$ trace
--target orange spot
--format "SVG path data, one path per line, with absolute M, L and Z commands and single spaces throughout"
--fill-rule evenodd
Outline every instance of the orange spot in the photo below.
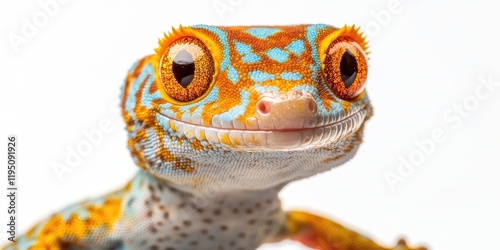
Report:
M 200 141 L 198 139 L 194 138 L 192 144 L 191 144 L 193 148 L 193 149 L 198 150 L 204 150 L 204 148 Z
M 248 137 L 248 140 L 244 140 L 249 144 L 254 145 L 256 145 L 260 144 L 258 139 L 257 137 L 252 135 L 249 139 Z
M 82 246 L 82 240 L 98 230 L 103 233 L 107 233 L 112 230 L 116 222 L 121 215 L 122 200 L 119 198 L 107 198 L 102 205 L 86 204 L 85 203 L 81 204 L 82 208 L 88 211 L 88 217 L 83 219 L 73 213 L 68 220 L 65 222 L 60 214 L 55 215 L 46 222 L 38 235 L 36 244 L 29 249 L 47 249 L 60 250 L 65 249 L 69 242 L 75 246 Z M 32 237 L 37 226 L 35 226 L 28 232 L 27 236 Z M 106 231 L 100 231 L 104 229 Z
M 174 122 L 171 120 L 169 120 L 169 125 L 174 132 L 177 132 L 177 129 Z
M 229 138 L 229 137 L 228 133 L 224 133 L 221 138 L 220 141 L 222 143 L 227 145 L 231 145 L 232 144 Z
M 242 143 L 239 139 L 238 137 L 232 137 L 232 145 L 238 146 L 242 145 Z

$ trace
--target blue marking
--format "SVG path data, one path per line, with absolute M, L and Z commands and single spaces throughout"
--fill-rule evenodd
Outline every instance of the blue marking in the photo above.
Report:
M 230 64 L 230 50 L 229 43 L 227 38 L 226 33 L 219 29 L 219 28 L 207 25 L 195 25 L 191 27 L 194 28 L 200 28 L 205 29 L 216 34 L 219 38 L 220 41 L 223 45 L 223 53 L 224 57 L 222 63 L 221 61 L 221 66 L 222 70 L 225 70 Z
M 207 141 L 201 141 L 202 146 L 204 146 L 206 148 L 210 146 L 211 144 Z M 210 151 L 208 152 L 212 152 L 214 151 Z
M 184 147 L 186 147 L 190 149 L 188 150 L 193 150 L 192 144 L 186 139 L 182 140 L 180 144 Z
M 181 119 L 183 121 L 189 121 L 190 123 L 191 119 L 191 114 L 188 112 L 184 112 L 183 114 L 182 112 Z
M 132 118 L 133 120 L 137 120 L 134 113 L 134 109 L 137 103 L 136 100 L 136 95 L 139 90 L 141 84 L 145 79 L 148 75 L 151 79 L 149 80 L 154 79 L 154 71 L 151 65 L 148 65 L 144 67 L 144 68 L 141 72 L 138 78 L 133 82 L 131 87 L 130 88 L 126 103 L 125 104 L 125 108 L 127 112 Z
M 37 243 L 38 240 L 37 237 L 31 237 L 35 239 L 28 240 L 26 237 L 26 235 L 22 235 L 20 238 L 19 236 L 17 240 L 16 238 L 16 248 L 13 248 L 7 247 L 6 250 L 21 249 L 21 250 L 28 249 Z M 39 234 L 34 234 L 37 235 Z
M 251 28 L 246 30 L 246 32 L 253 36 L 257 38 L 264 39 L 268 38 L 268 37 L 273 35 L 283 30 L 279 29 L 262 27 L 264 28 Z
M 286 48 L 289 51 L 297 55 L 297 56 L 301 56 L 301 55 L 305 50 L 305 48 L 304 41 L 300 40 L 296 40 L 289 44 Z
M 149 175 L 150 174 L 145 173 L 144 170 L 140 169 L 133 179 L 132 179 L 129 192 L 129 197 L 132 196 L 136 196 L 141 191 L 141 187 L 145 187 L 142 184 Z
M 155 79 L 153 75 L 151 75 L 145 85 L 143 89 L 141 105 L 145 107 L 150 109 L 153 108 L 152 103 L 153 101 L 158 100 L 163 98 L 158 90 L 151 94 L 150 93 L 149 89 L 150 89 L 152 84 L 153 84 Z M 145 67 L 151 67 L 153 66 L 149 65 Z
M 163 129 L 163 130 L 168 132 L 174 134 L 174 132 L 169 123 L 169 119 L 164 116 L 160 114 L 156 114 L 156 119 L 158 123 Z M 155 136 L 154 138 L 156 138 Z
M 182 112 L 184 113 L 189 112 L 190 109 L 194 107 L 196 107 L 197 108 L 193 111 L 193 115 L 195 113 L 201 113 L 201 112 L 205 106 L 205 103 L 201 102 L 197 105 L 196 103 L 183 106 L 181 106 L 179 107 L 181 111 Z M 214 89 L 215 91 L 215 88 Z
M 306 37 L 307 37 L 308 42 L 311 46 L 312 50 L 311 53 L 315 62 L 315 65 L 312 65 L 311 68 L 312 69 L 314 74 L 317 73 L 320 68 L 321 63 L 319 58 L 318 51 L 315 41 L 319 32 L 317 31 L 323 29 L 327 26 L 323 24 L 317 24 L 319 25 L 314 25 L 307 27 Z
M 228 68 L 228 76 L 229 80 L 230 80 L 234 83 L 236 83 L 237 82 L 239 78 L 238 72 L 231 64 Z
M 169 117 L 174 117 L 175 115 L 175 113 L 171 110 L 172 104 L 170 103 L 166 103 L 164 104 L 160 104 L 159 107 L 161 109 L 161 113 Z M 181 106 L 181 110 L 182 108 L 183 107 L 185 106 Z
M 249 75 L 251 79 L 255 82 L 260 83 L 258 82 L 263 82 L 269 80 L 274 80 L 275 78 L 276 77 L 272 74 L 268 74 L 270 73 L 263 72 L 259 70 L 257 70 L 255 71 L 249 72 Z
M 223 48 L 223 59 L 221 63 L 221 72 L 225 71 L 227 68 L 228 72 L 228 78 L 235 84 L 238 80 L 238 73 L 235 68 L 231 66 L 230 51 L 230 47 L 227 36 L 225 32 L 216 27 L 211 26 L 207 25 L 195 25 L 191 27 L 197 29 L 195 28 L 205 29 L 216 34 L 218 37 L 221 44 L 222 42 Z
M 260 62 L 261 58 L 261 57 L 257 55 L 252 52 L 253 53 L 250 53 L 246 55 L 241 58 L 243 62 L 248 63 L 253 63 Z
M 241 58 L 243 62 L 248 63 L 253 63 L 258 62 L 262 59 L 259 56 L 254 53 L 253 52 L 251 46 L 248 45 L 240 42 L 235 42 L 235 47 L 239 55 L 244 56 Z
M 141 164 L 137 155 L 132 155 L 133 160 L 135 164 L 139 166 Z
M 251 45 L 250 47 L 249 45 L 239 42 L 235 41 L 235 47 L 238 53 L 238 54 L 243 55 L 247 54 L 252 51 Z
M 301 80 L 303 77 L 301 73 L 297 72 L 284 72 L 280 74 L 280 77 L 285 80 L 291 81 L 296 80 Z
M 272 59 L 281 63 L 283 63 L 287 61 L 288 59 L 289 53 L 281 49 L 277 48 L 272 48 L 267 52 L 267 56 Z
M 260 94 L 262 94 L 266 92 L 279 92 L 280 89 L 276 86 L 271 86 L 265 85 L 263 86 L 259 84 L 256 84 L 252 87 Z
M 248 54 L 244 56 L 241 58 L 243 62 L 248 63 L 253 63 L 260 62 L 261 59 L 262 58 L 257 55 L 253 53 L 252 54 Z

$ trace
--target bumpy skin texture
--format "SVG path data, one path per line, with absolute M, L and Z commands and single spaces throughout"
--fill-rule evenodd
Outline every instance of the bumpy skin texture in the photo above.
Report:
M 382 248 L 370 240 L 324 218 L 303 212 L 283 212 L 277 194 L 282 187 L 292 181 L 326 171 L 347 161 L 353 156 L 361 142 L 364 123 L 373 112 L 363 86 L 366 76 L 366 42 L 354 27 L 337 28 L 326 25 L 305 25 L 270 27 L 218 27 L 199 25 L 190 27 L 182 27 L 161 39 L 155 54 L 143 58 L 130 69 L 122 94 L 123 115 L 129 134 L 128 146 L 135 163 L 141 168 L 133 180 L 122 189 L 102 197 L 71 206 L 40 223 L 5 249 L 219 249 L 254 249 L 264 243 L 290 238 L 317 249 L 410 249 L 401 241 L 396 248 Z M 176 56 L 187 51 L 191 56 L 183 56 L 183 63 L 194 62 L 194 77 L 180 86 L 180 79 L 190 70 L 174 73 Z M 339 72 L 356 66 L 356 74 Z M 350 50 L 351 57 L 344 59 L 345 50 Z

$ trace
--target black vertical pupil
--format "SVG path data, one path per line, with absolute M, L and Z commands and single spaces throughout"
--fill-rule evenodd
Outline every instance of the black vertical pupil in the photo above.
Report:
M 354 82 L 358 71 L 356 59 L 352 53 L 347 49 L 346 49 L 342 57 L 340 64 L 340 71 L 342 80 L 344 83 L 346 89 L 350 87 Z
M 187 88 L 192 81 L 194 77 L 194 73 L 195 69 L 194 61 L 192 56 L 189 52 L 184 49 L 177 54 L 173 60 L 172 69 L 175 78 L 179 84 L 185 88 Z

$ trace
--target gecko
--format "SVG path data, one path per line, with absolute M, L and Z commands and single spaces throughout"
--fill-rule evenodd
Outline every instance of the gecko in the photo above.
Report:
M 203 25 L 181 26 L 164 35 L 154 52 L 133 64 L 126 77 L 121 96 L 122 113 L 128 134 L 128 147 L 134 162 L 139 168 L 137 174 L 124 187 L 101 197 L 90 199 L 68 207 L 36 225 L 4 250 L 40 250 L 83 249 L 124 250 L 146 249 L 151 250 L 198 249 L 231 250 L 255 249 L 265 243 L 291 239 L 313 249 L 336 250 L 426 250 L 409 247 L 402 239 L 393 247 L 384 247 L 367 237 L 324 217 L 303 211 L 283 211 L 277 194 L 286 184 L 329 170 L 350 160 L 361 145 L 364 125 L 374 112 L 365 89 L 368 70 L 368 45 L 359 27 L 345 25 L 340 28 L 324 24 L 280 26 L 217 26 Z

